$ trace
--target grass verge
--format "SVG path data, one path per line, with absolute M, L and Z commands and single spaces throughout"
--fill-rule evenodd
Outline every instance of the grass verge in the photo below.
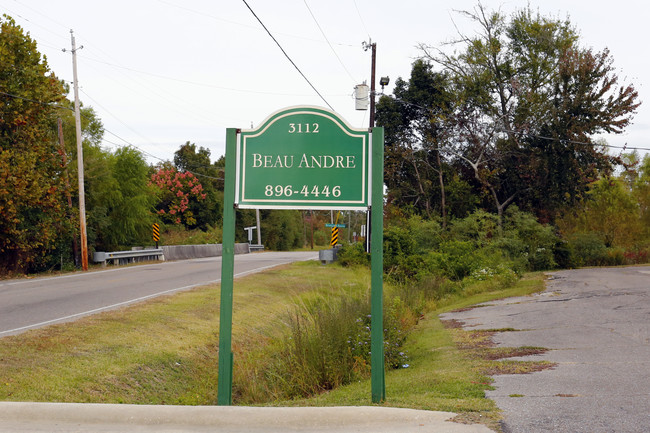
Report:
M 437 317 L 444 312 L 466 308 L 476 304 L 509 297 L 529 295 L 544 290 L 543 276 L 540 272 L 526 276 L 513 285 L 505 288 L 483 286 L 484 292 L 477 287 L 469 287 L 462 293 L 457 293 L 437 302 L 433 310 L 424 315 L 415 329 L 410 335 L 404 347 L 410 358 L 409 368 L 386 371 L 387 406 L 454 412 L 460 414 L 456 421 L 467 423 L 482 423 L 499 432 L 500 411 L 493 401 L 485 398 L 485 391 L 491 389 L 492 375 L 499 374 L 532 372 L 540 363 L 494 360 L 499 358 L 529 354 L 533 349 L 520 350 L 504 349 L 501 357 L 494 357 L 490 335 L 481 335 L 475 332 L 447 326 Z M 370 399 L 370 380 L 363 380 L 311 398 L 286 401 L 276 401 L 275 405 L 312 406 L 367 405 Z M 514 368 L 497 370 L 500 365 L 518 367 Z M 535 348 L 537 354 L 545 349 Z M 475 294 L 466 296 L 467 291 Z M 508 329 L 496 331 L 515 331 Z
M 153 300 L 118 311 L 108 312 L 67 324 L 56 325 L 0 340 L 0 400 L 154 404 L 214 404 L 216 400 L 218 345 L 218 284 Z M 489 366 L 500 365 L 498 359 L 518 352 L 497 353 L 488 343 L 481 347 L 467 341 L 485 341 L 485 336 L 467 335 L 460 329 L 447 328 L 437 317 L 440 313 L 500 298 L 530 294 L 543 288 L 542 274 L 532 274 L 505 288 L 494 282 L 484 282 L 451 292 L 429 305 L 429 312 L 422 316 L 404 344 L 404 350 L 409 355 L 408 368 L 386 371 L 387 406 L 458 412 L 468 422 L 483 422 L 494 428 L 499 415 L 497 406 L 483 396 L 491 383 Z M 235 384 L 254 383 L 274 342 L 290 333 L 290 318 L 296 306 L 315 305 L 317 300 L 334 296 L 363 298 L 369 287 L 369 274 L 365 268 L 322 267 L 316 262 L 302 262 L 236 280 L 235 287 L 233 326 L 233 349 L 235 356 Z M 370 383 L 362 374 L 354 383 L 321 393 L 314 397 L 287 400 L 272 394 L 258 400 L 258 404 L 293 406 L 370 405 Z M 263 388 L 251 392 L 265 393 Z

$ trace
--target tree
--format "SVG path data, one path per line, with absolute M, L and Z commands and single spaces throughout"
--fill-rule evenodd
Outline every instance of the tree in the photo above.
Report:
M 112 246 L 123 246 L 140 245 L 151 240 L 151 225 L 154 220 L 152 211 L 156 198 L 154 193 L 149 184 L 149 168 L 141 152 L 130 147 L 124 147 L 117 150 L 113 156 L 112 166 L 113 176 L 119 186 L 119 193 L 109 212 L 110 222 L 109 232 L 104 235 L 108 244 Z
M 223 171 L 226 160 L 222 158 L 214 163 L 210 161 L 210 150 L 202 147 L 197 148 L 195 144 L 188 141 L 174 153 L 174 164 L 179 172 L 188 172 L 198 177 L 203 187 L 203 192 L 205 195 L 205 199 L 199 202 L 195 201 L 190 202 L 190 209 L 196 220 L 195 226 L 205 231 L 210 226 L 218 225 L 222 218 L 223 206 Z
M 385 181 L 388 188 L 388 200 L 395 205 L 412 207 L 418 213 L 430 218 L 436 213 L 440 214 L 445 227 L 448 213 L 448 183 L 460 180 L 453 172 L 444 155 L 444 148 L 448 143 L 447 118 L 452 113 L 452 102 L 447 75 L 433 71 L 431 63 L 421 59 L 414 62 L 409 82 L 397 78 L 393 97 L 381 97 L 377 107 L 377 123 L 385 128 Z M 459 188 L 451 188 L 452 192 Z
M 168 162 L 158 166 L 157 171 L 151 177 L 150 184 L 155 190 L 158 197 L 157 212 L 161 220 L 173 224 L 182 224 L 188 228 L 192 228 L 196 226 L 197 221 L 191 209 L 192 203 L 199 202 L 205 200 L 206 195 L 203 191 L 203 187 L 197 178 L 190 172 L 180 172 Z
M 618 78 L 613 69 L 611 56 L 607 50 L 597 53 L 579 46 L 578 34 L 568 21 L 543 17 L 527 8 L 514 13 L 510 20 L 496 12 L 489 13 L 480 3 L 476 8 L 462 14 L 479 25 L 477 36 L 461 35 L 451 44 L 461 48 L 459 53 L 450 54 L 430 46 L 421 45 L 424 57 L 440 66 L 449 74 L 455 93 L 454 115 L 449 117 L 453 124 L 456 147 L 450 150 L 455 157 L 471 168 L 476 180 L 489 195 L 501 222 L 507 205 L 517 202 L 521 208 L 537 211 L 538 216 L 552 218 L 558 208 L 579 201 L 599 174 L 611 171 L 613 161 L 593 140 L 593 135 L 604 132 L 620 133 L 629 124 L 638 105 L 638 94 L 632 85 L 618 85 Z
M 605 177 L 592 184 L 586 198 L 559 221 L 559 225 L 565 235 L 571 235 L 577 233 L 588 233 L 597 235 L 604 243 L 606 247 L 621 247 L 631 250 L 637 250 L 648 245 L 646 239 L 643 235 L 644 231 L 638 202 L 636 201 L 632 191 L 625 184 L 622 180 L 609 177 Z
M 9 17 L 5 15 L 0 20 L 0 103 L 0 270 L 19 272 L 36 270 L 48 265 L 50 252 L 57 247 L 58 235 L 71 232 L 70 221 L 66 213 L 61 159 L 57 152 L 58 144 L 51 125 L 56 125 L 56 106 L 65 100 L 65 87 L 50 70 L 46 61 L 37 50 L 36 43 Z
M 265 248 L 272 250 L 289 250 L 293 248 L 301 247 L 305 244 L 305 239 L 303 229 L 302 216 L 299 211 L 291 210 L 261 210 L 262 229 L 262 233 L 264 237 L 264 242 Z
M 108 213 L 119 195 L 119 184 L 114 177 L 111 166 L 112 156 L 110 152 L 101 148 L 104 131 L 103 125 L 92 107 L 86 107 L 82 106 L 80 112 L 83 151 L 84 155 L 84 169 L 87 236 L 88 244 L 93 248 L 100 251 L 110 251 L 111 247 L 107 244 L 103 234 L 108 233 L 111 222 Z M 57 115 L 62 121 L 63 133 L 67 165 L 64 169 L 69 181 L 66 185 L 67 193 L 74 199 L 72 209 L 69 210 L 72 215 L 75 231 L 72 235 L 75 239 L 79 236 L 78 231 L 79 218 L 78 213 L 78 181 L 76 132 L 72 101 L 66 100 L 61 108 L 57 109 Z M 57 124 L 52 127 L 58 129 Z

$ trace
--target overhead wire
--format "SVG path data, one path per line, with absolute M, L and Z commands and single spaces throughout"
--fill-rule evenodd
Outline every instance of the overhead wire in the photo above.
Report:
M 356 0 L 353 0 L 354 5 L 360 20 L 363 27 L 369 39 L 370 39 L 370 33 L 367 28 L 363 19 L 363 17 L 358 7 Z
M 247 7 L 253 15 L 280 49 L 285 56 L 294 67 L 311 87 L 316 93 L 325 103 L 332 111 L 335 111 L 333 107 L 329 103 L 316 88 L 291 58 L 281 45 L 265 25 L 253 10 L 250 6 L 246 0 L 242 0 Z
M 282 96 L 308 96 L 304 94 L 276 92 L 253 90 L 228 87 L 188 80 L 177 78 L 131 68 L 96 59 L 87 56 L 80 55 L 78 56 L 87 60 L 125 70 L 162 79 L 198 86 L 236 92 L 258 94 Z
M 198 15 L 219 21 L 235 25 L 240 26 L 251 28 L 256 30 L 260 30 L 259 27 L 234 21 L 229 20 L 201 11 L 184 6 L 175 4 L 171 2 L 164 0 L 157 0 L 161 3 L 166 4 L 173 7 L 191 12 Z M 277 34 L 292 38 L 305 40 L 315 42 L 323 42 L 320 40 L 306 37 L 298 35 L 280 32 L 277 32 Z M 348 47 L 355 47 L 355 45 L 349 44 L 339 43 L 335 42 L 334 44 L 339 46 Z
M 125 143 L 125 145 L 113 142 L 104 138 L 101 140 L 118 147 L 130 146 L 136 149 L 145 155 L 162 162 L 166 162 L 169 161 L 147 151 L 127 140 L 103 126 L 103 130 Z M 0 95 L 2 95 L 50 107 L 64 109 L 74 111 L 73 108 L 61 105 L 49 103 L 0 91 Z M 203 177 L 215 180 L 223 180 L 223 178 L 218 178 L 194 172 L 190 170 L 184 170 L 192 173 L 194 176 Z M 212 168 L 212 166 L 194 165 L 193 168 Z M 82 117 L 88 120 L 94 120 L 83 113 L 80 113 Z M 136 134 L 141 135 L 136 131 L 125 124 L 129 129 L 133 130 Z M 152 145 L 154 143 L 147 139 Z
M 17 17 L 29 23 L 34 26 L 38 27 L 44 30 L 49 33 L 51 33 L 57 37 L 65 39 L 65 37 L 64 37 L 58 33 L 47 28 L 25 17 L 21 14 L 15 12 L 5 6 L 3 7 L 5 11 L 9 13 L 6 14 L 12 17 Z
M 100 104 L 84 91 L 82 91 L 87 97 L 98 105 L 102 108 L 110 115 L 123 125 L 142 138 L 147 141 L 151 144 L 156 144 L 154 141 L 144 136 L 124 122 L 109 111 L 104 107 L 103 108 Z M 155 159 L 163 162 L 167 161 L 141 148 L 118 136 L 112 132 L 105 129 L 107 132 L 123 141 L 129 145 L 137 149 L 143 153 Z M 194 165 L 193 168 L 210 168 L 209 166 L 199 165 Z M 202 176 L 213 179 L 222 180 L 208 175 L 202 175 Z M 118 144 L 110 142 L 105 140 L 111 144 L 118 145 Z M 192 172 L 193 175 L 199 175 L 196 173 Z
M 56 108 L 60 108 L 72 110 L 72 108 L 57 104 L 53 103 L 50 103 L 29 98 L 1 91 L 0 90 L 0 94 L 3 95 L 13 98 L 35 103 L 42 105 Z
M 132 81 L 138 85 L 134 88 L 119 80 L 115 77 L 107 74 L 108 79 L 115 80 L 120 87 L 129 88 L 132 92 L 140 94 L 146 98 L 160 104 L 160 101 L 155 101 L 148 96 L 148 93 L 154 95 L 168 105 L 178 111 L 178 104 L 187 106 L 181 110 L 181 114 L 187 116 L 189 112 L 194 112 L 191 118 L 202 118 L 210 123 L 221 127 L 223 126 L 215 122 L 214 118 L 209 118 L 203 113 L 195 111 L 195 107 L 185 102 L 184 98 L 176 98 L 172 99 L 151 88 L 151 81 L 137 79 L 133 75 L 123 74 L 127 79 Z M 159 78 L 209 87 L 219 88 L 217 86 L 212 86 L 202 83 L 190 82 L 186 80 L 175 79 L 158 74 L 149 73 L 122 66 L 117 64 L 87 56 L 81 50 L 77 56 L 83 59 L 102 64 L 110 65 L 115 68 L 152 76 Z M 32 25 L 36 25 L 46 31 L 64 39 L 59 33 L 36 23 L 25 16 L 16 14 L 21 19 Z M 86 42 L 84 48 L 94 50 L 96 54 L 103 53 L 103 57 L 108 57 L 115 60 L 111 55 L 102 50 L 99 46 Z M 66 26 L 35 10 L 26 5 L 14 0 L 18 4 L 25 7 L 42 16 L 57 25 L 63 28 L 67 28 Z M 41 38 L 36 42 L 41 46 L 45 46 L 54 49 L 56 53 L 61 53 L 61 47 L 50 44 L 43 43 Z M 241 89 L 230 89 L 224 88 L 225 90 L 240 91 L 244 92 L 247 90 Z M 141 92 L 144 88 L 147 92 Z M 95 69 L 101 72 L 101 69 Z
M 145 137 L 137 131 L 116 117 L 113 113 L 82 89 L 80 89 L 82 93 L 96 105 L 112 117 L 146 141 L 152 143 L 153 141 Z M 103 125 L 104 131 L 114 136 L 125 143 L 141 152 L 145 155 L 156 160 L 164 162 L 166 160 L 143 149 L 119 136 Z M 60 108 L 69 110 L 73 110 L 73 108 L 51 103 L 36 100 L 4 92 L 0 92 L 2 95 L 56 108 Z M 35 25 L 35 23 L 22 15 L 14 14 L 31 25 Z M 124 146 L 119 144 L 102 137 L 102 141 L 115 146 Z M 192 173 L 198 176 L 201 176 L 218 180 L 222 180 L 223 179 L 197 173 Z M 37 25 L 52 34 L 60 35 L 58 33 L 40 25 Z M 60 47 L 50 45 L 50 48 L 54 48 L 57 52 L 61 52 Z M 52 21 L 59 26 L 64 27 L 63 25 L 50 19 Z M 204 166 L 197 166 L 194 168 L 211 168 Z M 95 59 L 91 59 L 103 63 L 110 64 L 107 62 L 103 62 Z M 81 114 L 84 118 L 91 120 L 82 113 Z M 177 105 L 178 101 L 171 101 L 173 103 Z M 119 65 L 109 64 L 112 66 L 119 67 Z M 41 45 L 49 46 L 48 45 L 38 42 Z M 93 47 L 101 51 L 103 51 L 97 47 Z M 121 67 L 124 69 L 131 69 L 129 68 Z M 123 83 L 117 83 L 123 86 Z M 208 120 L 212 123 L 212 119 Z M 85 58 L 85 56 L 79 56 Z M 170 77 L 162 77 L 166 78 Z
M 558 138 L 545 136 L 528 132 L 511 130 L 501 127 L 495 131 L 500 132 L 523 135 L 534 138 L 551 141 L 555 141 L 574 144 L 590 146 L 599 146 L 616 149 L 631 150 L 650 151 L 650 148 L 638 147 L 631 147 L 626 143 L 622 146 L 603 143 L 586 142 L 568 139 Z M 388 97 L 396 101 L 405 105 L 410 105 L 423 110 L 433 113 L 433 110 L 430 109 L 417 104 L 406 101 L 393 95 L 385 95 Z
M 359 82 L 352 75 L 346 66 L 341 59 L 329 40 L 327 36 L 324 31 L 320 25 L 313 12 L 306 0 L 304 0 L 305 6 L 306 6 L 316 25 L 332 51 L 341 65 L 353 82 Z
M 194 119 L 199 118 L 213 125 L 222 127 L 223 126 L 202 112 L 197 111 L 195 105 L 189 103 L 182 98 L 177 98 L 169 97 L 165 94 L 159 92 L 147 83 L 140 83 L 136 80 L 132 80 L 135 85 L 135 87 L 121 81 L 110 75 L 105 75 L 108 79 L 118 84 L 119 86 L 129 90 L 134 94 L 138 94 L 147 99 L 157 104 L 164 103 L 177 113 L 187 118 Z M 184 105 L 185 108 L 179 107 L 179 105 Z M 154 100 L 154 95 L 157 99 Z

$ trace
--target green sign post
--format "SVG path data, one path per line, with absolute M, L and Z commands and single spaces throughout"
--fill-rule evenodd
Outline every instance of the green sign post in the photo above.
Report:
M 383 332 L 383 128 L 361 129 L 352 128 L 334 112 L 322 108 L 301 106 L 281 110 L 268 117 L 258 128 L 251 130 L 228 129 L 226 135 L 226 154 L 223 229 L 223 248 L 220 315 L 219 350 L 218 405 L 232 404 L 232 376 L 233 358 L 231 349 L 234 258 L 235 208 L 368 210 L 375 208 L 371 215 L 371 358 L 372 402 L 382 402 L 385 398 Z

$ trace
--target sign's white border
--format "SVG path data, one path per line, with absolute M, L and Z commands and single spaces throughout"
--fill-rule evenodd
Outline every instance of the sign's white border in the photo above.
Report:
M 299 106 L 301 107 L 290 107 L 276 112 L 268 117 L 264 122 L 280 113 L 285 112 L 271 121 L 261 130 L 253 135 L 238 134 L 237 139 L 236 178 L 235 204 L 240 208 L 275 209 L 290 209 L 307 210 L 315 208 L 308 205 L 331 205 L 334 210 L 337 205 L 346 210 L 366 210 L 370 203 L 370 192 L 369 188 L 371 172 L 371 154 L 368 154 L 368 148 L 371 141 L 371 135 L 367 130 L 352 128 L 344 120 L 342 125 L 341 120 L 335 113 L 320 107 Z M 272 125 L 283 118 L 297 114 L 309 114 L 324 117 L 334 122 L 348 136 L 361 139 L 363 165 L 362 166 L 362 196 L 360 200 L 304 200 L 287 198 L 257 199 L 246 199 L 246 142 L 248 138 L 255 138 L 260 136 Z M 242 132 L 251 132 L 256 130 L 242 130 Z M 366 197 L 368 197 L 368 202 L 366 205 Z M 351 133 L 350 130 L 358 133 Z

